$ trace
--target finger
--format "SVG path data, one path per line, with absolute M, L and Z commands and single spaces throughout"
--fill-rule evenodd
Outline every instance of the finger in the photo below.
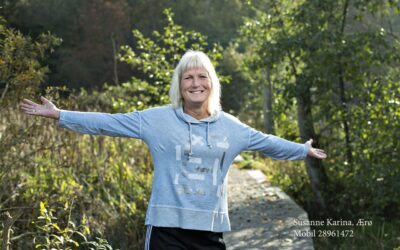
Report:
M 30 104 L 23 103 L 21 104 L 20 105 L 21 108 L 25 108 L 32 109 L 36 107 Z
M 28 112 L 36 113 L 38 111 L 36 109 L 29 107 L 21 107 L 21 110 Z
M 28 99 L 23 99 L 23 102 L 29 104 L 34 105 L 38 105 L 38 104 Z
M 50 101 L 44 97 L 42 95 L 40 98 L 43 104 L 49 103 Z
M 319 151 L 318 155 L 320 159 L 324 159 L 328 156 L 324 153 L 320 153 Z
M 326 152 L 322 152 L 317 150 L 313 148 L 311 150 L 311 156 L 312 156 L 319 159 L 324 159 L 328 156 L 324 153 Z
M 21 107 L 21 109 L 23 112 L 27 112 L 32 110 L 33 109 Z

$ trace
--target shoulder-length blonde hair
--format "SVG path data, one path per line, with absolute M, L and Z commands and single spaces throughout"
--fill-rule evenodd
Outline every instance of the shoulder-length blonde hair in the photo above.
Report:
M 180 89 L 180 84 L 182 76 L 186 71 L 195 68 L 203 68 L 207 71 L 211 81 L 211 89 L 208 101 L 208 112 L 212 115 L 221 110 L 220 100 L 221 94 L 221 86 L 214 67 L 211 62 L 208 56 L 204 53 L 200 51 L 187 51 L 183 56 L 176 67 L 174 71 L 173 76 L 171 81 L 171 85 L 169 93 L 170 99 L 173 107 L 176 108 L 182 107 L 183 103 L 183 100 Z

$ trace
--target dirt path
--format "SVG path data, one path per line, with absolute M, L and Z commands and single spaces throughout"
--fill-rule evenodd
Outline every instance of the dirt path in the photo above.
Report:
M 311 237 L 301 237 L 298 235 L 310 233 L 309 226 L 297 226 L 295 221 L 301 222 L 308 221 L 307 213 L 301 208 L 289 197 L 278 188 L 270 186 L 260 171 L 248 170 L 239 170 L 235 167 L 232 167 L 229 175 L 229 208 L 232 231 L 224 234 L 226 244 L 228 250 L 249 249 L 294 249 L 309 250 L 314 249 Z

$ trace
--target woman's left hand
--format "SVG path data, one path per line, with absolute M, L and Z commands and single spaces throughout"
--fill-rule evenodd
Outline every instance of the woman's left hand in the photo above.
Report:
M 312 144 L 313 140 L 311 139 L 307 141 L 306 144 L 308 147 L 308 156 L 310 156 L 319 159 L 324 159 L 328 156 L 327 155 L 324 150 L 315 148 L 312 147 Z

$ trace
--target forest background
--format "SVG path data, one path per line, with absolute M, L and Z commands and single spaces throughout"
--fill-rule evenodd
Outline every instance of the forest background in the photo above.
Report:
M 308 159 L 304 162 L 271 161 L 256 153 L 243 153 L 245 160 L 240 167 L 262 169 L 274 185 L 278 185 L 307 211 L 311 220 L 370 220 L 372 226 L 316 228 L 335 230 L 339 233 L 345 229 L 354 230 L 354 238 L 341 236 L 314 238 L 315 249 L 395 249 L 400 247 L 400 125 L 400 6 L 399 1 L 337 0 L 279 0 L 257 0 L 251 1 L 229 0 L 208 1 L 122 0 L 0 0 L 0 205 L 2 237 L 0 243 L 13 249 L 142 249 L 144 237 L 144 217 L 151 186 L 152 162 L 144 143 L 136 140 L 99 136 L 79 135 L 57 128 L 57 122 L 23 115 L 18 110 L 18 103 L 24 98 L 36 99 L 43 94 L 63 109 L 109 112 L 128 112 L 168 103 L 168 92 L 171 73 L 182 54 L 189 49 L 200 49 L 208 53 L 217 67 L 223 86 L 222 106 L 224 110 L 237 116 L 244 122 L 262 131 L 300 142 L 313 138 L 317 147 L 324 148 L 330 157 L 323 162 Z

